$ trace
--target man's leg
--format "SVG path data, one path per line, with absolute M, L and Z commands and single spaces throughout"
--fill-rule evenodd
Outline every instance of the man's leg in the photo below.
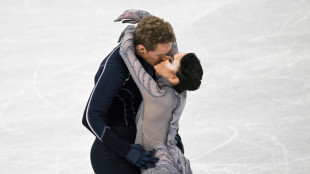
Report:
M 93 144 L 91 151 L 91 162 L 93 169 L 96 174 L 140 174 L 140 169 L 129 162 L 125 159 L 122 158 L 115 153 L 111 150 L 99 140 L 96 138 Z

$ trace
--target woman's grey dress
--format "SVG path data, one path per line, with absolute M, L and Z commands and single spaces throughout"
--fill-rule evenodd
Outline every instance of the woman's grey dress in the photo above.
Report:
M 161 76 L 157 75 L 157 80 L 155 81 L 144 69 L 134 54 L 134 46 L 132 38 L 135 27 L 132 24 L 125 29 L 120 49 L 120 53 L 141 93 L 143 98 L 143 100 L 139 108 L 136 119 L 137 133 L 135 143 L 140 144 L 147 150 L 155 149 L 156 151 L 155 156 L 159 158 L 155 168 L 151 168 L 146 170 L 142 170 L 142 174 L 191 174 L 191 172 L 189 160 L 184 157 L 179 148 L 176 147 L 175 137 L 179 126 L 178 122 L 185 105 L 186 97 L 186 91 L 179 94 L 172 87 L 168 80 Z

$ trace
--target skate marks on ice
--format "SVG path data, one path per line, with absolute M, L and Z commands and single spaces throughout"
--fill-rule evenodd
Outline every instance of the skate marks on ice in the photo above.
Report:
M 205 68 L 205 78 L 200 91 L 188 94 L 188 103 L 180 123 L 180 129 L 185 147 L 185 154 L 190 160 L 195 174 L 306 174 L 310 169 L 309 105 L 310 100 L 309 91 L 309 27 L 310 5 L 308 1 L 265 0 L 259 1 L 250 0 L 216 1 L 209 0 L 185 1 L 157 1 L 168 7 L 155 6 L 151 10 L 146 1 L 133 0 L 125 3 L 134 4 L 130 7 L 145 9 L 162 16 L 173 24 L 179 41 L 180 51 L 194 51 L 200 57 Z M 0 43 L 1 65 L 0 76 L 2 81 L 1 90 L 0 122 L 1 147 L 0 167 L 4 173 L 92 173 L 89 158 L 89 152 L 93 138 L 81 125 L 81 115 L 90 92 L 93 86 L 93 77 L 103 56 L 113 49 L 110 40 L 117 38 L 122 27 L 119 23 L 107 26 L 116 13 L 120 13 L 130 6 L 120 1 L 106 3 L 95 0 L 41 2 L 36 0 L 26 0 L 19 3 L 11 1 L 2 1 L 0 7 L 1 20 L 4 24 L 0 29 L 5 34 Z
M 296 166 L 300 167 L 299 171 L 303 171 L 310 163 L 310 155 L 308 154 L 299 157 L 297 156 L 293 156 L 290 149 L 274 135 L 266 133 L 263 129 L 261 130 L 250 127 L 247 125 L 240 126 L 239 124 L 238 128 L 230 126 L 226 127 L 221 125 L 217 128 L 208 128 L 200 130 L 196 138 L 208 137 L 209 141 L 199 141 L 198 145 L 196 144 L 196 149 L 201 153 L 193 153 L 194 155 L 190 155 L 191 163 L 194 172 L 201 173 L 242 173 L 246 174 L 251 173 L 259 174 L 270 173 L 294 173 Z M 210 135 L 216 136 L 216 138 L 208 136 Z M 191 150 L 187 148 L 187 154 Z M 218 138 L 222 136 L 226 138 Z M 221 139 L 221 141 L 217 140 Z

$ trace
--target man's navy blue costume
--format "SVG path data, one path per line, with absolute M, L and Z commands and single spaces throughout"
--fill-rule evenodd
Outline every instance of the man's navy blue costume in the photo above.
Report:
M 90 130 L 96 137 L 91 150 L 91 164 L 96 174 L 105 173 L 112 173 L 116 174 L 121 173 L 132 174 L 130 173 L 136 174 L 140 173 L 140 169 L 126 160 L 126 156 L 129 152 L 131 148 L 131 144 L 134 144 L 136 133 L 135 116 L 142 99 L 141 93 L 137 87 L 119 53 L 119 46 L 117 46 L 102 62 L 95 76 L 95 86 L 85 108 L 82 122 L 84 126 Z M 154 68 L 150 65 L 141 57 L 137 56 L 142 65 L 147 72 L 154 77 Z

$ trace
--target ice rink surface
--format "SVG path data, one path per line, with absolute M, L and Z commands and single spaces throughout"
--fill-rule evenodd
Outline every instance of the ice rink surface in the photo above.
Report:
M 112 1 L 100 0 L 56 0 L 52 1 L 34 0 L 0 0 L 0 7 L 0 127 L 0 174 L 78 174 L 93 173 L 90 162 L 89 155 L 94 136 L 82 126 L 81 121 L 84 108 L 94 85 L 93 79 L 101 61 L 117 44 L 118 36 L 126 25 L 112 21 L 126 9 L 143 9 L 170 22 L 173 26 L 177 37 L 180 52 L 195 52 L 201 60 L 204 70 L 204 79 L 200 90 L 188 93 L 188 101 L 180 122 L 180 131 L 185 147 L 185 155 L 190 159 L 194 174 L 309 174 L 310 170 L 310 0 L 174 0 L 168 1 L 116 0 Z

